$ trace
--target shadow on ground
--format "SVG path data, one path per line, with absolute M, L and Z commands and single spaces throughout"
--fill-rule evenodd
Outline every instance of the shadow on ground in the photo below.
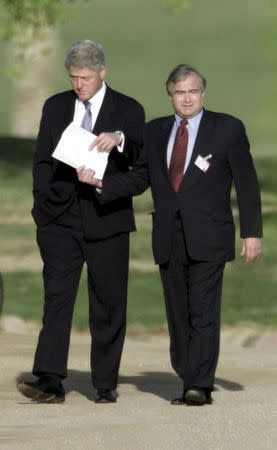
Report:
M 135 386 L 138 391 L 155 395 L 165 400 L 170 401 L 176 394 L 180 394 L 181 386 L 179 378 L 175 375 L 171 373 L 161 372 L 142 372 L 136 375 L 127 376 L 121 375 L 119 378 L 119 396 L 120 394 L 120 385 L 127 384 Z M 94 390 L 91 384 L 91 376 L 90 372 L 86 372 L 74 370 L 69 370 L 68 377 L 64 382 L 64 386 L 67 394 L 73 391 L 77 392 L 92 401 Z M 216 378 L 215 383 L 216 387 L 215 390 L 221 389 L 231 391 L 240 391 L 244 390 L 244 386 L 241 384 L 233 381 L 220 378 Z M 30 372 L 23 372 L 18 375 L 16 382 L 23 381 L 32 381 L 35 379 Z

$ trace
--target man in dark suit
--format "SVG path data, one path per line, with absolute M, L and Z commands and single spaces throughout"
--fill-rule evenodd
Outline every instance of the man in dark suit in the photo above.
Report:
M 235 258 L 235 230 L 230 201 L 231 186 L 234 181 L 238 203 L 242 244 L 241 254 L 247 262 L 253 261 L 260 253 L 262 232 L 260 195 L 257 177 L 249 149 L 249 144 L 242 121 L 230 115 L 208 111 L 203 107 L 206 80 L 198 70 L 183 63 L 171 72 L 166 84 L 175 115 L 159 118 L 148 123 L 146 127 L 144 143 L 145 154 L 138 165 L 129 174 L 104 179 L 103 183 L 93 177 L 93 171 L 81 168 L 78 179 L 103 189 L 98 201 L 102 204 L 127 196 L 140 194 L 150 183 L 154 203 L 153 222 L 153 250 L 155 262 L 159 265 L 164 294 L 170 338 L 170 351 L 172 366 L 183 381 L 183 391 L 181 397 L 173 400 L 171 404 L 207 404 L 212 402 L 211 392 L 214 388 L 214 381 L 219 351 L 221 290 L 225 263 Z
M 65 398 L 61 380 L 67 376 L 67 363 L 73 310 L 83 265 L 87 264 L 89 303 L 89 323 L 92 336 L 91 357 L 92 383 L 96 389 L 95 401 L 99 403 L 116 402 L 115 391 L 125 334 L 129 248 L 129 233 L 135 230 L 135 225 L 131 198 L 119 199 L 106 206 L 98 203 L 94 188 L 78 181 L 76 170 L 54 159 L 52 154 L 64 130 L 72 121 L 98 135 L 91 145 L 109 153 L 105 176 L 125 173 L 136 161 L 141 151 L 144 122 L 144 110 L 137 101 L 111 89 L 104 81 L 106 70 L 103 50 L 100 44 L 86 40 L 75 43 L 68 51 L 65 61 L 73 89 L 53 96 L 46 101 L 43 110 L 34 159 L 33 174 L 34 184 L 33 188 L 34 204 L 32 212 L 37 228 L 37 240 L 43 263 L 43 276 L 45 295 L 43 326 L 40 333 L 34 361 L 33 374 L 39 377 L 35 382 L 20 381 L 18 388 L 22 394 L 37 401 L 62 402 Z

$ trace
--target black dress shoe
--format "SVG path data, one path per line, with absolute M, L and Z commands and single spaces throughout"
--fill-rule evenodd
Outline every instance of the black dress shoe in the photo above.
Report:
M 210 391 L 204 390 L 206 389 L 196 388 L 191 388 L 186 391 L 184 395 L 185 400 L 188 406 L 189 405 L 201 406 L 203 405 L 212 403 L 212 399 Z
M 115 395 L 111 389 L 97 389 L 95 396 L 95 400 L 94 398 L 95 403 L 114 403 L 117 401 Z
M 65 392 L 63 386 L 61 382 L 58 378 L 48 375 L 42 375 L 37 381 L 33 382 L 29 382 L 21 381 L 17 384 L 17 388 L 21 394 L 35 402 L 40 403 L 61 403 L 65 401 Z

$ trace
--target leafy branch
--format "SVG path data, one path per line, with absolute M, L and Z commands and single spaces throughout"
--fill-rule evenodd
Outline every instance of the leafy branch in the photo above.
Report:
M 48 27 L 53 27 L 56 23 L 62 19 L 62 11 L 67 4 L 72 2 L 74 0 L 0 0 L 0 4 L 2 7 L 3 13 L 1 22 L 3 38 L 10 39 L 21 31 L 23 32 L 27 29 L 32 31 L 33 38 L 42 29 Z

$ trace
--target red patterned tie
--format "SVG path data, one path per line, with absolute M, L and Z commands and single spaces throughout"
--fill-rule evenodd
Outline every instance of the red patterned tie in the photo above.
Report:
M 172 152 L 169 169 L 169 174 L 172 186 L 175 192 L 177 192 L 181 183 L 183 176 L 187 150 L 188 139 L 187 120 L 183 119 L 180 124 L 176 134 L 175 140 Z

